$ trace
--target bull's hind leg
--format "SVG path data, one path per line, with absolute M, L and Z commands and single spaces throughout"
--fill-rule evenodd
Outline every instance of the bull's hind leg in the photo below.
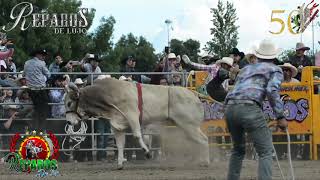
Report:
M 179 125 L 184 131 L 189 138 L 199 146 L 197 146 L 193 148 L 198 148 L 199 158 L 201 165 L 205 165 L 206 166 L 210 163 L 209 152 L 208 138 L 207 137 L 201 130 L 200 127 L 195 126 L 191 124 L 179 124 Z
M 150 159 L 151 157 L 151 153 L 150 151 L 144 142 L 142 137 L 141 128 L 138 118 L 136 119 L 132 118 L 134 119 L 129 120 L 130 128 L 131 126 L 132 132 L 134 137 L 137 138 L 138 141 L 142 149 L 144 150 L 146 158 Z M 133 116 L 127 116 L 130 117 L 135 117 Z
M 115 129 L 113 129 L 113 131 L 115 135 L 116 143 L 118 151 L 118 169 L 123 169 L 123 162 L 127 161 L 124 157 L 124 153 L 125 137 L 125 133 L 124 131 L 120 131 Z

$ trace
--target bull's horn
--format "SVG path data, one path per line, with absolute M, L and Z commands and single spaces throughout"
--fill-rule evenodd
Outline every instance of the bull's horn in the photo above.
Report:
M 72 82 L 71 81 L 68 85 L 69 88 L 74 91 L 79 92 L 79 90 L 77 86 Z

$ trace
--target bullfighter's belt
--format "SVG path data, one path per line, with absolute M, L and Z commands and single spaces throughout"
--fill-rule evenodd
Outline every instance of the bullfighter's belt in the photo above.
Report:
M 251 104 L 258 105 L 260 108 L 261 106 L 258 102 L 251 100 L 228 100 L 226 104 L 228 105 L 243 104 Z

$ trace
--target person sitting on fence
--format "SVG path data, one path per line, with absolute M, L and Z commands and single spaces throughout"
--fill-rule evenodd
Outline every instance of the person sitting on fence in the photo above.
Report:
M 283 73 L 284 77 L 284 81 L 282 82 L 287 83 L 297 83 L 301 82 L 293 77 L 296 77 L 298 73 L 298 71 L 296 67 L 295 67 L 289 63 L 284 63 L 283 65 L 279 65 L 280 68 L 281 66 Z
M 32 128 L 38 130 L 43 130 L 45 129 L 50 108 L 48 104 L 49 100 L 47 90 L 41 88 L 46 88 L 46 83 L 49 77 L 50 77 L 50 73 L 46 66 L 45 61 L 47 55 L 48 55 L 47 51 L 43 49 L 40 49 L 30 53 L 33 58 L 25 62 L 24 69 L 24 74 L 27 80 L 27 84 L 30 89 L 29 94 L 34 104 L 34 108 Z

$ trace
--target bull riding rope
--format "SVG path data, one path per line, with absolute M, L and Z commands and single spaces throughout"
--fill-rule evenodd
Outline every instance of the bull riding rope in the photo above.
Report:
M 76 131 L 75 132 L 74 127 L 75 126 L 66 124 L 65 129 L 66 134 L 72 135 L 70 137 L 71 141 L 72 140 L 76 142 L 76 143 L 72 148 L 72 150 L 74 150 L 76 146 L 80 145 L 80 143 L 84 141 L 86 138 L 87 137 L 82 134 L 86 134 L 86 132 L 88 128 L 87 123 L 84 121 L 80 121 L 81 125 L 79 129 Z M 64 150 L 64 145 L 65 141 L 67 138 L 67 136 L 66 135 L 62 143 L 62 147 Z M 69 154 L 64 151 L 64 154 L 70 156 L 71 156 L 71 153 Z
M 294 171 L 292 163 L 291 153 L 291 149 L 290 144 L 291 146 L 290 135 L 288 129 L 289 128 L 286 128 L 286 132 L 288 144 L 287 145 L 288 155 L 289 171 L 290 169 L 291 179 L 294 180 L 295 180 Z M 285 178 L 279 162 L 278 156 L 275 149 L 274 144 L 273 146 L 273 150 L 274 150 L 277 163 L 278 167 L 280 171 L 281 176 L 283 180 L 286 180 L 286 178 Z M 290 176 L 288 176 L 287 179 L 289 180 L 290 178 Z

